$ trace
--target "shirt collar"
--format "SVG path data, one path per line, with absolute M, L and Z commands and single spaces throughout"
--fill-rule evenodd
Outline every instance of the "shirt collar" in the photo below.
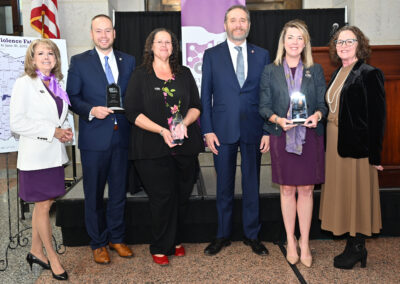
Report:
M 234 49 L 235 46 L 238 46 L 236 45 L 231 41 L 227 38 L 227 42 L 229 49 Z M 242 51 L 245 51 L 247 46 L 247 40 L 246 40 L 240 45 L 238 45 L 242 47 Z
M 112 61 L 115 60 L 115 57 L 113 49 L 111 51 L 108 55 L 106 55 L 100 51 L 97 47 L 95 47 L 96 51 L 98 54 L 102 62 L 106 61 L 105 60 L 104 57 L 107 56 L 108 56 L 110 62 L 111 59 Z

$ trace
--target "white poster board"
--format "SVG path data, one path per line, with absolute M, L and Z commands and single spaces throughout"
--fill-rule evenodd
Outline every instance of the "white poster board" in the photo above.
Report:
M 11 132 L 9 124 L 9 107 L 12 90 L 15 80 L 24 73 L 24 61 L 27 48 L 31 42 L 38 38 L 30 37 L 20 37 L 0 35 L 0 153 L 15 152 L 18 150 L 18 142 Z M 51 39 L 59 47 L 62 65 L 62 72 L 64 76 L 63 82 L 65 86 L 67 80 L 68 60 L 66 49 L 66 41 L 62 39 Z M 75 132 L 72 112 L 69 112 L 68 117 L 69 124 L 71 125 L 74 135 L 74 140 L 66 145 L 75 145 Z

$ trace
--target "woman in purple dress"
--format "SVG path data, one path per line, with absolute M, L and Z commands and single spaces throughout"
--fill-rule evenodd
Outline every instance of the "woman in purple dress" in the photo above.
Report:
M 305 266 L 310 267 L 312 263 L 312 257 L 309 245 L 309 233 L 311 224 L 313 205 L 313 194 L 314 184 L 324 183 L 324 128 L 320 121 L 327 113 L 324 97 L 326 86 L 322 67 L 318 64 L 314 64 L 311 53 L 310 37 L 305 23 L 299 20 L 294 20 L 285 24 L 280 36 L 276 59 L 272 64 L 266 66 L 261 78 L 260 89 L 260 113 L 265 120 L 264 130 L 270 134 L 270 148 L 272 168 L 272 181 L 280 185 L 281 208 L 287 237 L 287 253 L 286 257 L 289 263 L 294 264 L 298 262 L 297 242 L 294 232 L 297 213 L 301 237 L 299 243 L 301 251 L 300 260 Z M 303 122 L 297 124 L 293 122 L 298 121 L 303 117 Z M 296 190 L 298 196 L 296 201 Z
M 64 170 L 63 166 L 68 160 L 64 143 L 72 140 L 73 134 L 67 119 L 69 99 L 67 93 L 60 87 L 59 83 L 62 79 L 60 53 L 56 45 L 48 39 L 39 39 L 32 42 L 28 47 L 25 59 L 24 75 L 16 80 L 13 88 L 10 105 L 10 130 L 19 137 L 19 142 L 17 166 L 19 170 L 19 195 L 22 200 L 35 203 L 32 215 L 32 244 L 31 249 L 26 258 L 31 268 L 33 263 L 39 264 L 45 269 L 50 269 L 54 278 L 60 280 L 67 280 L 68 276 L 61 264 L 52 244 L 52 232 L 49 217 L 49 210 L 55 198 L 65 194 L 64 181 Z M 44 245 L 47 257 L 42 249 Z

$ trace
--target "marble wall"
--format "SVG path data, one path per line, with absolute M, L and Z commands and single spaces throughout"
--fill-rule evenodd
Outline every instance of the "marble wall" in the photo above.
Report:
M 59 0 L 58 5 L 59 29 L 60 27 L 61 38 L 66 39 L 67 45 L 67 53 L 69 58 L 73 55 L 84 51 L 93 47 L 90 35 L 90 19 L 97 14 L 109 14 L 109 1 L 105 0 Z M 30 0 L 22 0 L 21 3 L 23 23 L 24 36 L 31 36 L 36 37 L 41 35 L 31 28 L 30 23 Z
M 359 26 L 371 40 L 371 44 L 377 45 L 396 44 L 400 44 L 400 29 L 394 28 L 400 26 L 400 0 L 394 0 L 377 1 L 367 0 L 303 0 L 303 8 L 307 9 L 322 8 L 341 8 L 347 5 L 348 9 L 348 20 L 349 24 Z M 60 23 L 61 37 L 67 39 L 67 49 L 69 57 L 88 49 L 92 48 L 92 44 L 89 33 L 90 29 L 90 19 L 95 15 L 100 13 L 109 14 L 112 18 L 112 11 L 144 11 L 144 1 L 140 0 L 58 0 L 59 10 L 58 14 Z M 25 36 L 40 36 L 37 32 L 31 28 L 29 21 L 30 17 L 30 0 L 21 0 L 21 9 L 24 33 Z
M 396 28 L 400 25 L 400 0 L 394 0 L 377 1 L 367 0 L 321 0 L 317 1 L 313 0 L 303 0 L 303 8 L 307 9 L 320 8 L 344 8 L 347 4 L 348 24 L 358 26 L 370 39 L 370 43 L 374 45 L 396 45 L 400 44 L 400 29 Z

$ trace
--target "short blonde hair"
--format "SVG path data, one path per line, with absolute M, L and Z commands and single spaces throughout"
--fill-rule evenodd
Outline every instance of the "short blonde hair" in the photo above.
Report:
M 289 21 L 285 24 L 280 34 L 278 47 L 276 57 L 274 61 L 274 65 L 282 65 L 284 56 L 286 52 L 284 46 L 284 41 L 286 33 L 289 28 L 296 28 L 302 33 L 305 45 L 305 46 L 301 54 L 301 56 L 304 66 L 307 68 L 311 67 L 314 64 L 312 56 L 311 49 L 310 37 L 307 26 L 304 21 L 297 19 Z
M 60 52 L 56 44 L 52 41 L 48 39 L 37 39 L 33 41 L 32 41 L 28 48 L 26 52 L 24 67 L 25 74 L 32 78 L 36 78 L 37 77 L 36 70 L 37 69 L 34 63 L 33 64 L 34 58 L 35 50 L 37 46 L 42 45 L 46 46 L 47 47 L 54 52 L 56 61 L 54 68 L 51 71 L 59 81 L 63 79 L 63 75 L 61 71 L 61 61 Z

